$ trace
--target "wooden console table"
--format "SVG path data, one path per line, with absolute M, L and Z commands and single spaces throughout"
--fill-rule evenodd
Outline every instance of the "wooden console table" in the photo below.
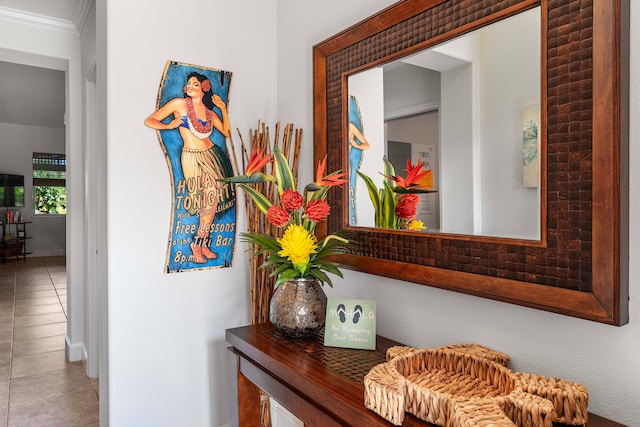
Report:
M 226 330 L 226 341 L 233 346 L 228 349 L 229 380 L 231 387 L 231 426 L 258 427 L 260 414 L 260 388 L 266 392 L 309 427 L 347 426 L 393 426 L 363 405 L 364 392 L 363 378 L 373 366 L 385 361 L 386 348 L 400 343 L 377 336 L 377 347 L 374 351 L 324 347 L 322 338 L 304 339 L 290 339 L 280 334 L 269 323 Z M 588 427 L 622 427 L 621 425 L 590 413 Z M 408 413 L 402 426 L 431 426 Z

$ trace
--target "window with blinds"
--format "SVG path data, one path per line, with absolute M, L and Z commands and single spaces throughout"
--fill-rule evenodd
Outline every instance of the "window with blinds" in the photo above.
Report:
M 35 214 L 66 214 L 66 158 L 64 154 L 44 153 L 33 153 L 32 163 L 33 167 L 34 209 Z

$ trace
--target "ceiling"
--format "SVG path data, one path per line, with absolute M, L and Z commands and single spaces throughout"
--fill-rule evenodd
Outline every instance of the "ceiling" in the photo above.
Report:
M 0 61 L 0 122 L 36 126 L 64 128 L 65 96 L 65 73 L 61 71 Z M 78 34 L 84 23 L 91 0 L 0 0 L 0 19 L 4 19 Z

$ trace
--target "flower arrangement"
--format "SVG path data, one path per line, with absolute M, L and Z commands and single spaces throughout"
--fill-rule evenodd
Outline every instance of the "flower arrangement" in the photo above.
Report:
M 423 164 L 419 161 L 414 165 L 408 159 L 406 166 L 407 177 L 397 176 L 393 166 L 384 155 L 383 159 L 384 165 L 384 188 L 378 189 L 371 178 L 357 170 L 357 174 L 365 181 L 375 212 L 375 226 L 383 228 L 418 230 L 425 229 L 424 223 L 416 218 L 419 199 L 418 193 L 430 193 L 436 191 L 431 189 L 433 185 L 432 170 L 423 168 Z
M 222 179 L 223 181 L 235 183 L 247 193 L 272 226 L 285 229 L 281 238 L 261 233 L 243 233 L 244 240 L 254 244 L 260 248 L 257 254 L 267 254 L 267 260 L 259 267 L 272 269 L 270 276 L 277 276 L 275 287 L 292 279 L 312 277 L 324 284 L 333 285 L 328 273 L 343 277 L 341 272 L 334 263 L 325 260 L 326 257 L 346 252 L 347 240 L 333 233 L 320 240 L 315 236 L 316 223 L 326 220 L 330 212 L 330 206 L 326 200 L 329 188 L 348 182 L 343 178 L 345 174 L 338 171 L 325 175 L 326 158 L 318 165 L 315 182 L 306 185 L 302 195 L 297 189 L 296 181 L 286 158 L 280 149 L 275 145 L 272 153 L 252 148 L 250 158 L 243 175 Z M 273 203 L 253 185 L 268 181 L 273 182 L 278 190 L 279 202 Z M 263 167 L 272 162 L 272 174 L 262 173 Z

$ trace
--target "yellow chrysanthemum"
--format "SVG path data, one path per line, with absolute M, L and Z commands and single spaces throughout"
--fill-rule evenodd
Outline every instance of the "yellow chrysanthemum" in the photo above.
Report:
M 292 263 L 296 269 L 302 273 L 304 272 L 310 260 L 310 255 L 316 252 L 317 247 L 313 237 L 303 226 L 292 224 L 285 231 L 282 238 L 277 240 L 281 244 L 282 250 L 278 252 L 278 255 L 288 258 Z
M 412 220 L 407 224 L 407 228 L 413 230 L 421 230 L 426 228 L 424 224 L 421 220 Z

